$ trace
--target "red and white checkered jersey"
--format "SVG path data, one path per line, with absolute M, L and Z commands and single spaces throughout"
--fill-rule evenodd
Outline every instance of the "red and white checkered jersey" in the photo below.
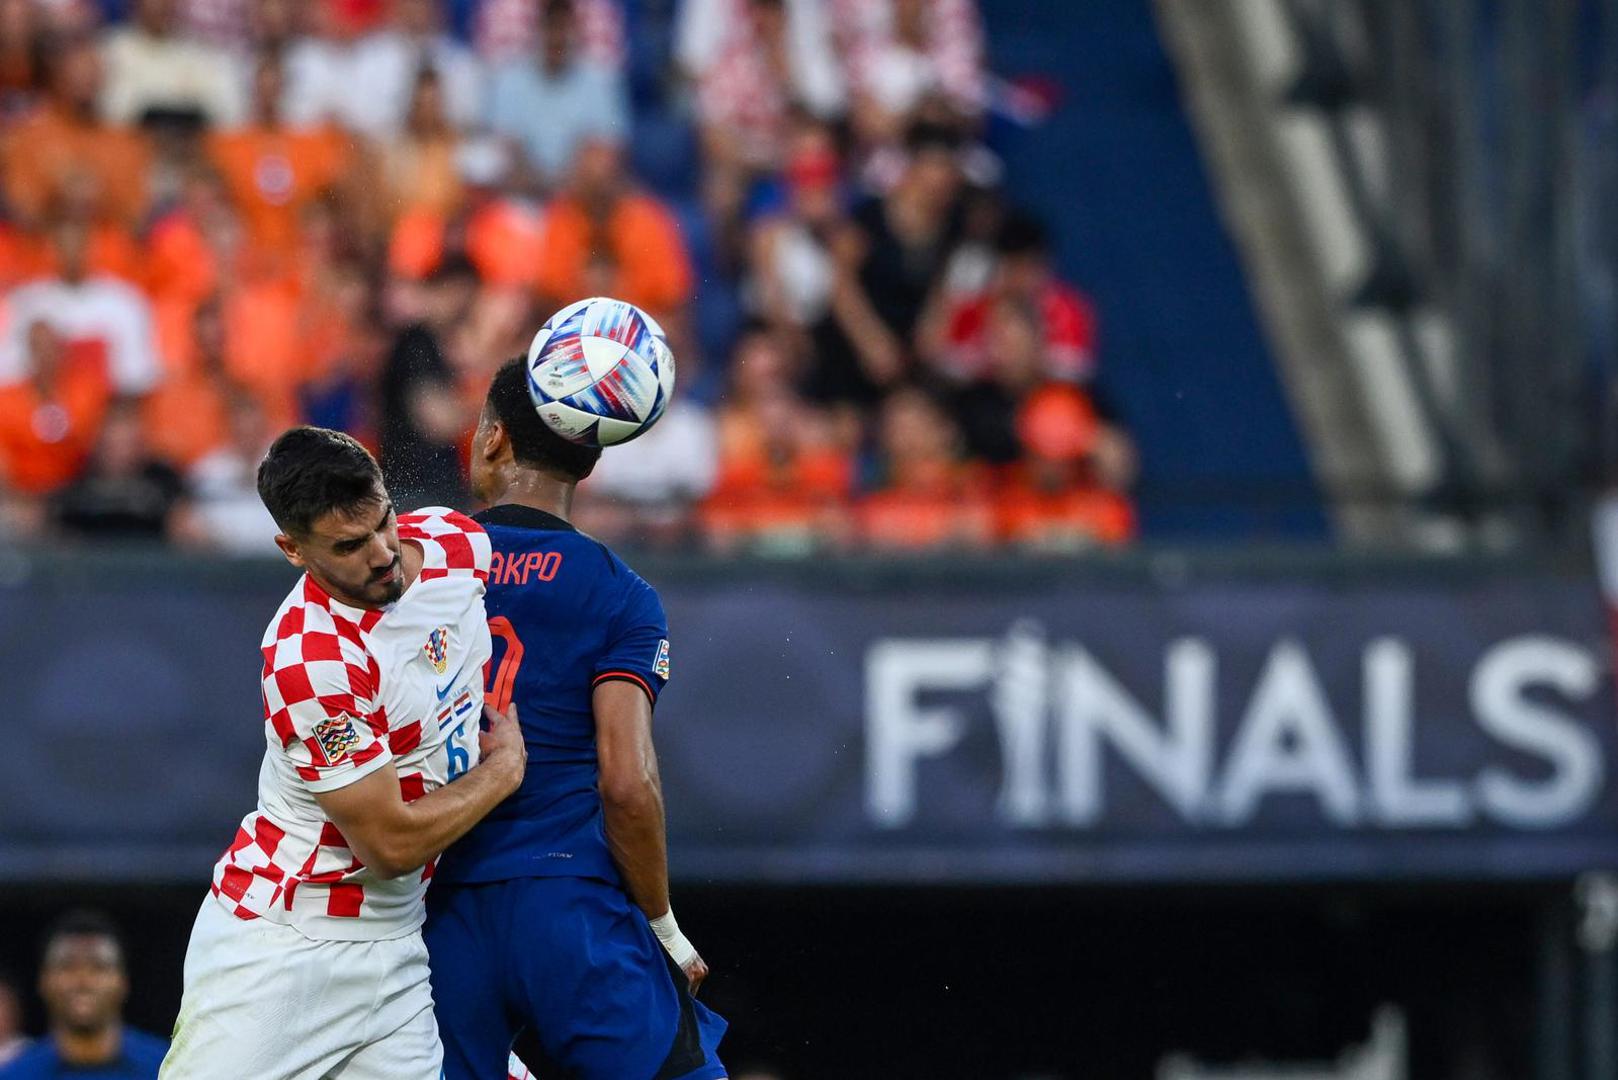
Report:
M 398 518 L 399 538 L 419 546 L 424 559 L 418 576 L 397 602 L 382 610 L 361 609 L 339 602 L 305 574 L 282 604 L 264 635 L 262 685 L 267 745 L 259 779 L 258 802 L 215 868 L 212 892 L 234 915 L 289 925 L 315 940 L 382 940 L 414 932 L 424 919 L 423 897 L 434 866 L 385 881 L 364 867 L 315 798 L 316 793 L 337 790 L 393 762 L 404 798 L 409 802 L 453 779 L 476 763 L 485 665 L 492 653 L 482 600 L 492 552 L 489 539 L 477 522 L 451 509 L 429 508 Z

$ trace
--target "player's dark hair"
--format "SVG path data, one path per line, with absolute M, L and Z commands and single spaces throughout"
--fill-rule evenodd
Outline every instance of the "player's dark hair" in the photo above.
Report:
M 998 253 L 1005 256 L 1046 256 L 1050 254 L 1050 239 L 1048 230 L 1038 217 L 1024 211 L 1013 211 L 1006 216 L 999 229 L 994 243 Z
M 68 911 L 52 923 L 43 940 L 41 955 L 44 959 L 59 941 L 69 938 L 88 937 L 110 940 L 116 947 L 121 963 L 125 952 L 123 938 L 116 925 L 107 914 L 97 909 L 81 908 Z
M 338 431 L 302 425 L 286 431 L 274 441 L 257 471 L 257 487 L 261 500 L 282 531 L 291 536 L 306 536 L 317 519 L 330 512 L 350 513 L 372 502 L 384 488 L 380 468 L 367 450 L 351 436 Z
M 526 357 L 518 356 L 504 363 L 495 374 L 488 395 L 488 404 L 495 419 L 499 420 L 511 441 L 514 457 L 519 464 L 555 473 L 577 483 L 589 476 L 601 454 L 600 448 L 581 445 L 571 442 L 552 431 L 539 416 L 528 391 Z

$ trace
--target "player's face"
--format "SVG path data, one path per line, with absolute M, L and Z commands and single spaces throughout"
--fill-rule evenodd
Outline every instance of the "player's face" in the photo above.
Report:
M 88 1032 L 102 1029 L 117 1021 L 128 989 L 119 948 L 115 940 L 95 935 L 78 935 L 61 938 L 51 946 L 41 973 L 40 990 L 53 1024 L 59 1024 L 74 1032 Z
M 333 511 L 315 520 L 308 536 L 297 539 L 288 559 L 308 570 L 318 583 L 340 601 L 359 607 L 379 608 L 400 598 L 405 585 L 395 513 L 391 501 L 381 494 L 350 512 Z

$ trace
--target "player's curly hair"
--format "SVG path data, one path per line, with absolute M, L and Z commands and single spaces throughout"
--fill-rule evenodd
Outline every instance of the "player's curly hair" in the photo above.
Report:
M 526 357 L 519 356 L 505 362 L 494 376 L 488 395 L 488 406 L 504 428 L 512 444 L 514 458 L 520 464 L 554 473 L 577 483 L 589 476 L 601 454 L 601 448 L 581 445 L 568 441 L 550 429 L 538 414 L 528 390 Z
M 385 491 L 379 466 L 369 452 L 352 437 L 339 431 L 302 425 L 286 431 L 274 441 L 257 470 L 257 487 L 261 500 L 282 531 L 290 536 L 306 536 L 318 518 L 333 511 L 346 513 L 356 511 L 375 501 Z

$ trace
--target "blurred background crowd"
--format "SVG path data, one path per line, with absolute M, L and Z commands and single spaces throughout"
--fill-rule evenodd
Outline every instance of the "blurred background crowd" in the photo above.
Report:
M 324 0 L 0 0 L 0 537 L 145 537 L 198 548 L 263 554 L 274 530 L 253 492 L 253 467 L 270 438 L 298 421 L 350 430 L 378 452 L 400 505 L 468 504 L 463 456 L 489 376 L 555 308 L 585 295 L 616 295 L 662 321 L 681 367 L 676 404 L 645 439 L 609 453 L 581 494 L 579 525 L 610 542 L 794 554 L 827 549 L 954 550 L 1009 545 L 1065 552 L 1130 541 L 1135 450 L 1097 384 L 1099 327 L 1091 301 L 1054 273 L 1046 225 L 1016 205 L 987 131 L 991 112 L 1030 120 L 1047 102 L 988 73 L 974 0 Z

